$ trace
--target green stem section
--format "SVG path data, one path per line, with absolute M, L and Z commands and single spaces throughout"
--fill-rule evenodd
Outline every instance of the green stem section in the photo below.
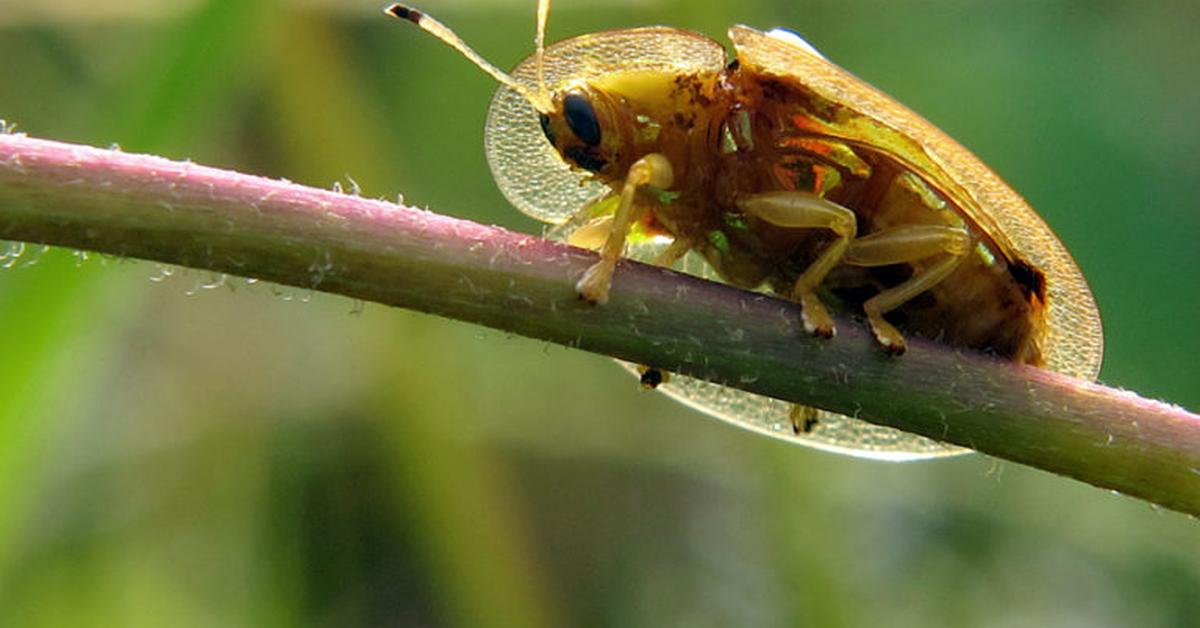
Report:
M 441 315 L 575 347 L 865 419 L 1057 473 L 1195 515 L 1200 514 L 1200 416 L 1129 393 L 915 339 L 903 358 L 887 358 L 861 325 L 839 320 L 839 336 L 830 342 L 803 334 L 795 304 L 629 261 L 619 265 L 609 303 L 598 308 L 577 300 L 573 285 L 596 255 L 554 242 L 392 204 L 187 163 L 3 134 L 0 138 L 0 238 L 66 246 L 258 278 Z

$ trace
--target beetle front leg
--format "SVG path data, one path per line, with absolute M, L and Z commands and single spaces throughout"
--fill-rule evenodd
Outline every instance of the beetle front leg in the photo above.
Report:
M 828 273 L 840 262 L 856 233 L 857 226 L 856 217 L 852 210 L 810 193 L 795 191 L 777 191 L 747 196 L 737 201 L 737 206 L 745 213 L 777 226 L 791 228 L 823 228 L 831 230 L 838 236 L 804 272 L 796 281 L 792 290 L 792 299 L 800 303 L 804 327 L 808 333 L 831 338 L 835 332 L 833 320 L 815 292 Z
M 608 235 L 611 231 L 614 220 L 612 215 L 606 215 L 602 218 L 589 222 L 572 232 L 567 240 L 570 245 L 597 250 L 603 247 Z M 676 236 L 670 245 L 657 254 L 650 262 L 653 265 L 668 268 L 672 267 L 692 249 L 692 242 L 685 238 Z M 651 391 L 669 380 L 670 374 L 658 368 L 640 364 L 636 368 L 642 388 Z
M 868 267 L 911 262 L 940 255 L 940 259 L 922 269 L 900 284 L 883 291 L 866 301 L 863 306 L 872 330 L 880 344 L 891 353 L 898 354 L 905 352 L 906 343 L 901 333 L 883 318 L 884 314 L 900 306 L 938 283 L 951 274 L 970 251 L 975 242 L 964 228 L 945 225 L 913 225 L 877 232 L 852 241 L 844 259 L 846 264 Z
M 623 186 L 618 207 L 614 215 L 610 230 L 600 253 L 600 260 L 588 268 L 575 287 L 581 299 L 594 303 L 601 304 L 607 301 L 613 273 L 624 249 L 626 236 L 638 213 L 638 209 L 634 202 L 638 188 L 645 185 L 650 185 L 667 190 L 673 183 L 673 170 L 668 160 L 661 154 L 651 153 L 636 161 L 630 168 Z

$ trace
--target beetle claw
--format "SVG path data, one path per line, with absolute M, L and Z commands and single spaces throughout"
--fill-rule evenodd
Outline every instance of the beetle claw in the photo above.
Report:
M 801 308 L 802 321 L 805 329 L 809 334 L 826 339 L 834 337 L 837 332 L 832 318 L 817 296 L 812 293 L 801 294 L 799 299 Z
M 868 318 L 870 326 L 878 342 L 887 353 L 894 356 L 902 355 L 907 350 L 907 344 L 902 334 L 892 325 L 885 320 L 878 314 L 869 314 Z
M 613 268 L 602 260 L 588 268 L 576 285 L 576 290 L 580 299 L 596 305 L 601 305 L 607 302 L 611 283 Z

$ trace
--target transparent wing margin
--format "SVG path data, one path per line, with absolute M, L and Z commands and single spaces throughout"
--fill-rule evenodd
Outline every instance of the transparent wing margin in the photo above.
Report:
M 816 427 L 810 432 L 797 434 L 793 429 L 790 416 L 791 403 L 677 374 L 670 374 L 667 381 L 656 389 L 683 404 L 740 427 L 783 440 L 831 452 L 885 461 L 910 461 L 970 453 L 970 450 L 942 443 L 928 438 L 831 412 L 818 410 Z M 674 268 L 683 272 L 714 281 L 722 281 L 700 255 L 690 252 Z M 628 246 L 626 253 L 628 258 L 648 263 L 670 244 L 660 238 Z M 635 376 L 639 376 L 637 365 L 617 360 Z
M 570 168 L 544 138 L 536 112 L 518 93 L 502 86 L 496 92 L 489 108 L 485 130 L 485 153 L 498 186 L 507 199 L 522 212 L 544 222 L 560 224 L 570 219 L 575 213 L 608 193 L 609 187 L 594 180 L 586 173 Z M 570 83 L 583 82 L 614 72 L 634 68 L 647 70 L 710 71 L 723 67 L 726 55 L 724 47 L 707 37 L 684 30 L 665 27 L 648 27 L 593 33 L 557 42 L 547 48 L 544 63 L 547 86 L 553 92 Z M 511 73 L 514 79 L 536 90 L 536 64 L 531 56 L 518 65 Z
M 545 139 L 535 111 L 516 91 L 502 87 L 496 92 L 489 109 L 485 132 L 485 152 L 498 186 L 509 201 L 523 213 L 545 222 L 563 226 L 551 235 L 565 239 L 581 218 L 580 212 L 610 193 L 609 187 L 566 165 Z M 905 461 L 962 454 L 970 451 L 835 413 L 819 411 L 817 427 L 809 433 L 795 434 L 790 423 L 790 403 L 672 373 L 669 380 L 657 389 L 684 404 L 738 426 L 784 440 L 824 450 L 880 460 Z M 546 49 L 545 65 L 547 85 L 552 91 L 568 82 L 582 81 L 629 68 L 704 71 L 719 69 L 726 63 L 724 47 L 703 35 L 663 26 L 588 34 L 559 42 Z M 648 263 L 670 243 L 664 238 L 652 238 L 629 245 L 627 257 Z M 711 280 L 722 281 L 700 256 L 690 253 L 675 268 Z M 535 89 L 536 65 L 530 57 L 513 69 L 513 77 Z M 637 366 L 622 362 L 635 376 Z
M 865 144 L 904 163 L 957 205 L 1007 253 L 1032 264 L 1046 275 L 1048 326 L 1041 348 L 1049 370 L 1094 381 L 1099 372 L 1103 351 L 1103 336 L 1098 310 L 1086 281 L 1073 259 L 1039 215 L 1015 192 L 973 154 L 922 117 L 845 70 L 787 36 L 737 25 L 728 30 L 743 68 L 783 80 L 841 106 L 848 114 L 830 127 L 831 135 L 853 143 Z

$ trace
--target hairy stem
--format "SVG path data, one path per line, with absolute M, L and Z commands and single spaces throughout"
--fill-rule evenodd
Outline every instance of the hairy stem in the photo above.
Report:
M 446 316 L 683 373 L 757 393 L 832 410 L 1068 476 L 1187 513 L 1200 514 L 1200 416 L 1121 391 L 915 339 L 902 358 L 885 357 L 863 327 L 841 320 L 839 337 L 830 342 L 803 334 L 795 304 L 631 262 L 620 263 L 609 303 L 598 308 L 577 300 L 574 283 L 595 258 L 594 254 L 546 240 L 392 204 L 186 163 L 10 135 L 0 135 L 0 238 L 66 246 L 258 278 Z

